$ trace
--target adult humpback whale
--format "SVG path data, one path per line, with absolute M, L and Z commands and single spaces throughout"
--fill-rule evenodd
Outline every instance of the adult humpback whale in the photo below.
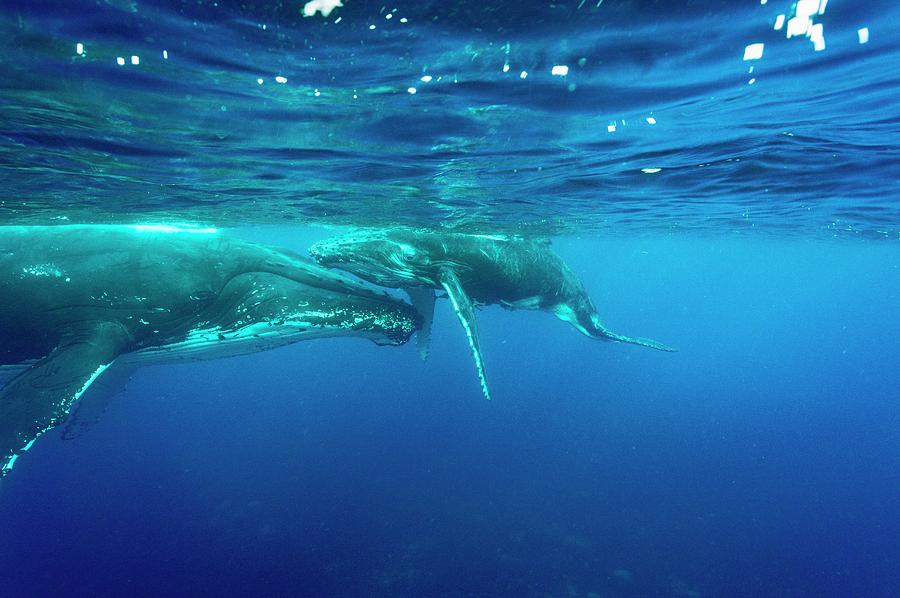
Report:
M 436 289 L 444 289 L 467 335 L 484 395 L 490 398 L 477 332 L 474 311 L 476 305 L 498 304 L 508 309 L 537 309 L 550 311 L 587 336 L 597 339 L 635 344 L 665 351 L 675 350 L 653 340 L 625 336 L 611 331 L 602 325 L 596 310 L 580 281 L 561 259 L 552 251 L 548 242 L 501 236 L 448 233 L 398 227 L 384 230 L 365 230 L 321 241 L 310 247 L 310 254 L 321 264 L 346 270 L 367 281 L 386 287 L 404 288 L 425 319 L 419 335 L 419 347 L 422 358 L 426 357 Z
M 0 477 L 9 472 L 20 455 L 31 447 L 36 438 L 65 419 L 73 404 L 90 388 L 107 387 L 140 365 L 177 359 L 199 359 L 254 352 L 310 338 L 350 335 L 367 337 L 380 344 L 403 344 L 422 321 L 411 306 L 289 253 L 231 238 L 212 230 L 180 229 L 164 226 L 83 226 L 2 226 L 0 234 Z

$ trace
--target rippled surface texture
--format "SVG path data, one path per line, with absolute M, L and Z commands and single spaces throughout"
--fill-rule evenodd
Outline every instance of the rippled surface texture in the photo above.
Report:
M 662 229 L 749 230 L 898 238 L 900 234 L 897 167 L 900 102 L 900 11 L 896 3 L 738 2 L 404 2 L 393 4 L 350 0 L 327 15 L 302 16 L 303 2 L 244 2 L 108 0 L 88 3 L 15 1 L 3 3 L 0 42 L 0 218 L 4 221 L 120 221 L 172 219 L 218 223 L 308 221 L 370 224 L 384 221 L 483 229 L 631 232 Z M 753 59 L 752 44 L 764 44 L 761 58 Z M 786 32 L 798 25 L 806 28 L 788 39 Z M 792 23 L 790 18 L 809 14 L 808 22 Z

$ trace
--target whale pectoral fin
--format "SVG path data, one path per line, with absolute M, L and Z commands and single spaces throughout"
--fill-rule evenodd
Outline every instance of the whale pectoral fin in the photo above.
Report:
M 473 303 L 462 287 L 458 277 L 451 269 L 442 270 L 440 281 L 442 286 L 448 294 L 456 314 L 466 333 L 475 363 L 476 368 L 483 393 L 486 399 L 490 400 L 491 396 L 487 383 L 482 356 L 479 343 Z
M 0 478 L 8 473 L 22 453 L 28 450 L 39 436 L 64 420 L 73 405 L 119 354 L 128 342 L 127 332 L 118 324 L 105 322 L 74 333 L 64 334 L 60 345 L 47 356 L 22 373 L 0 390 Z
M 428 355 L 435 303 L 435 292 L 433 288 L 429 287 L 412 287 L 405 290 L 410 299 L 413 306 L 420 314 L 423 319 L 422 327 L 417 333 L 417 344 L 420 357 L 422 361 L 426 360 Z
M 74 440 L 89 432 L 100 421 L 100 417 L 106 412 L 113 398 L 125 390 L 137 368 L 133 365 L 121 363 L 117 361 L 109 367 L 93 382 L 80 399 L 74 405 L 69 416 L 61 427 L 61 439 L 66 440 Z

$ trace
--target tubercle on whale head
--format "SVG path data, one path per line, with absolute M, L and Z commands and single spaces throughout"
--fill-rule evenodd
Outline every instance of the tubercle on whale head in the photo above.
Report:
M 392 297 L 387 297 L 381 301 L 368 299 L 343 304 L 330 302 L 312 311 L 307 311 L 297 314 L 299 321 L 317 326 L 346 330 L 367 338 L 380 345 L 401 345 L 407 342 L 415 331 L 422 328 L 423 317 L 408 303 Z M 289 322 L 293 319 L 289 315 L 284 322 Z
M 314 243 L 308 250 L 311 256 L 319 263 L 323 265 L 332 265 L 364 261 L 388 250 L 390 245 L 387 235 L 380 232 L 359 232 L 327 238 Z
M 397 302 L 404 307 L 394 306 L 390 308 L 369 310 L 364 313 L 357 313 L 351 327 L 356 329 L 373 331 L 375 335 L 371 337 L 372 341 L 380 345 L 401 345 L 406 343 L 411 337 L 414 332 L 421 329 L 423 320 L 421 315 L 411 306 L 401 302 Z

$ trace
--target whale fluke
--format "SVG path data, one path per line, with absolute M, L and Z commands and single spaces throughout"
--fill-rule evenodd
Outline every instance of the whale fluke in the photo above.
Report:
M 655 340 L 638 337 L 630 337 L 613 332 L 603 326 L 600 322 L 595 314 L 592 318 L 593 329 L 587 335 L 602 340 L 607 340 L 637 345 L 667 352 L 677 352 L 677 349 L 664 344 Z
M 640 337 L 632 337 L 613 332 L 604 326 L 589 301 L 585 300 L 578 311 L 574 310 L 567 304 L 560 304 L 553 310 L 555 315 L 561 320 L 568 322 L 584 335 L 594 339 L 632 344 L 667 352 L 677 352 L 677 349 L 654 340 Z

